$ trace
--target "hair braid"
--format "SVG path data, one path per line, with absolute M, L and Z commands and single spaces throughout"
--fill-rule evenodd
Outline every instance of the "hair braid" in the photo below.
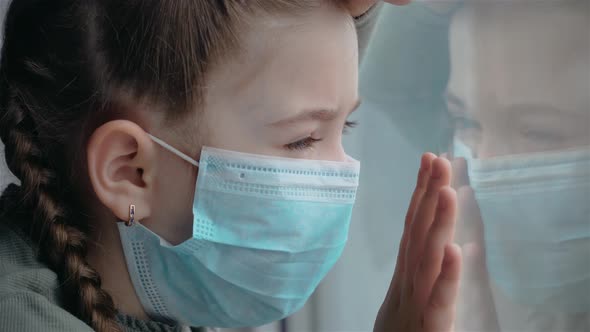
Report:
M 70 221 L 68 208 L 63 203 L 67 201 L 61 196 L 56 175 L 49 167 L 38 139 L 35 135 L 35 124 L 31 117 L 27 115 L 28 107 L 14 90 L 5 86 L 2 90 L 3 96 L 0 123 L 0 135 L 6 146 L 6 158 L 9 168 L 21 180 L 20 201 L 21 207 L 32 212 L 32 224 L 28 225 L 34 240 L 40 244 L 39 253 L 41 257 L 58 275 L 62 286 L 62 290 L 68 310 L 82 319 L 97 331 L 121 331 L 115 319 L 116 311 L 111 297 L 101 287 L 101 281 L 97 272 L 86 263 L 87 236 L 81 228 Z
M 320 4 L 320 0 L 125 0 L 12 0 L 6 18 L 0 72 L 0 137 L 5 144 L 6 159 L 10 169 L 21 181 L 21 188 L 11 201 L 0 200 L 0 206 L 17 206 L 15 213 L 30 215 L 30 222 L 24 226 L 39 245 L 39 255 L 59 276 L 67 309 L 98 331 L 116 331 L 120 329 L 115 319 L 116 312 L 111 297 L 102 289 L 99 274 L 86 262 L 87 244 L 90 233 L 87 219 L 82 216 L 82 206 L 94 205 L 93 196 L 83 202 L 81 193 L 91 192 L 84 185 L 88 175 L 81 161 L 89 137 L 103 122 L 123 117 L 127 106 L 148 102 L 158 106 L 145 111 L 163 110 L 167 120 L 180 121 L 204 103 L 207 75 L 211 68 L 240 52 L 239 32 L 247 27 L 250 15 L 268 15 L 280 12 L 297 12 L 303 15 Z
M 92 111 L 97 109 L 90 98 L 100 89 L 88 67 L 89 60 L 88 41 L 92 27 L 82 28 L 95 9 L 91 2 L 60 0 L 13 0 L 6 16 L 5 35 L 0 68 L 0 139 L 4 142 L 7 165 L 12 172 L 21 182 L 20 188 L 2 197 L 2 205 L 16 211 L 0 211 L 18 214 L 26 224 L 17 225 L 30 234 L 33 243 L 37 244 L 38 255 L 57 275 L 60 282 L 60 293 L 64 308 L 85 322 L 95 330 L 101 332 L 122 331 L 116 319 L 116 310 L 111 296 L 101 288 L 101 277 L 87 262 L 88 221 L 81 217 L 70 170 L 76 157 L 69 156 L 70 150 L 76 150 L 72 143 L 82 130 L 82 125 Z

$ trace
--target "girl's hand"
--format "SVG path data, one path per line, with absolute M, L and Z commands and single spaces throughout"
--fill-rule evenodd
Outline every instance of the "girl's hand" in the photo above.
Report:
M 451 175 L 451 166 L 449 161 L 429 153 L 423 156 L 416 186 L 406 217 L 394 275 L 384 302 L 381 307 L 375 323 L 374 332 L 393 332 L 400 331 L 407 332 L 422 331 L 443 332 L 452 330 L 455 316 L 455 309 L 461 271 L 461 249 L 453 243 L 457 210 L 457 200 L 455 191 L 450 187 Z

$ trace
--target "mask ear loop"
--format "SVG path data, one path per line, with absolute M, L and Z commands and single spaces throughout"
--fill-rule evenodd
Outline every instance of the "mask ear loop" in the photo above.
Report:
M 195 166 L 199 168 L 199 163 L 187 155 L 172 146 L 160 139 L 148 133 L 146 134 L 156 143 L 167 150 L 176 155 L 182 159 Z M 135 205 L 129 205 L 129 219 L 125 223 L 126 226 L 129 227 L 133 226 L 135 223 Z
M 148 133 L 147 135 L 156 143 L 172 153 L 176 155 L 182 159 L 197 167 L 199 167 L 199 162 L 196 161 L 187 155 L 172 146 L 160 139 Z
M 199 167 L 199 163 L 187 155 L 158 138 L 148 133 L 146 134 L 156 143 L 179 157 L 184 160 L 197 167 Z M 133 226 L 135 223 L 135 205 L 131 204 L 129 207 L 129 219 L 125 223 L 126 226 L 129 227 Z

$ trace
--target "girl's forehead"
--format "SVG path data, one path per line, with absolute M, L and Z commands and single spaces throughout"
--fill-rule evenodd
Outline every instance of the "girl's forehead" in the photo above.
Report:
M 273 17 L 254 24 L 245 32 L 240 43 L 241 51 L 227 63 L 214 70 L 210 76 L 208 99 L 219 99 L 231 94 L 233 101 L 239 101 L 241 106 L 248 105 L 250 110 L 267 109 L 274 104 L 277 109 L 282 108 L 328 107 L 339 102 L 344 91 L 356 93 L 358 77 L 358 49 L 355 28 L 348 13 L 337 8 L 324 8 L 299 18 Z M 284 105 L 293 102 L 297 105 Z M 314 105 L 303 105 L 310 102 Z

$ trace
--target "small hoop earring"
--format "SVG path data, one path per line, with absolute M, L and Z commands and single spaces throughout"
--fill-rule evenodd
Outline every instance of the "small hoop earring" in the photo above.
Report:
M 130 205 L 129 208 L 129 220 L 125 222 L 125 225 L 128 227 L 130 227 L 134 225 L 135 223 L 135 205 Z

